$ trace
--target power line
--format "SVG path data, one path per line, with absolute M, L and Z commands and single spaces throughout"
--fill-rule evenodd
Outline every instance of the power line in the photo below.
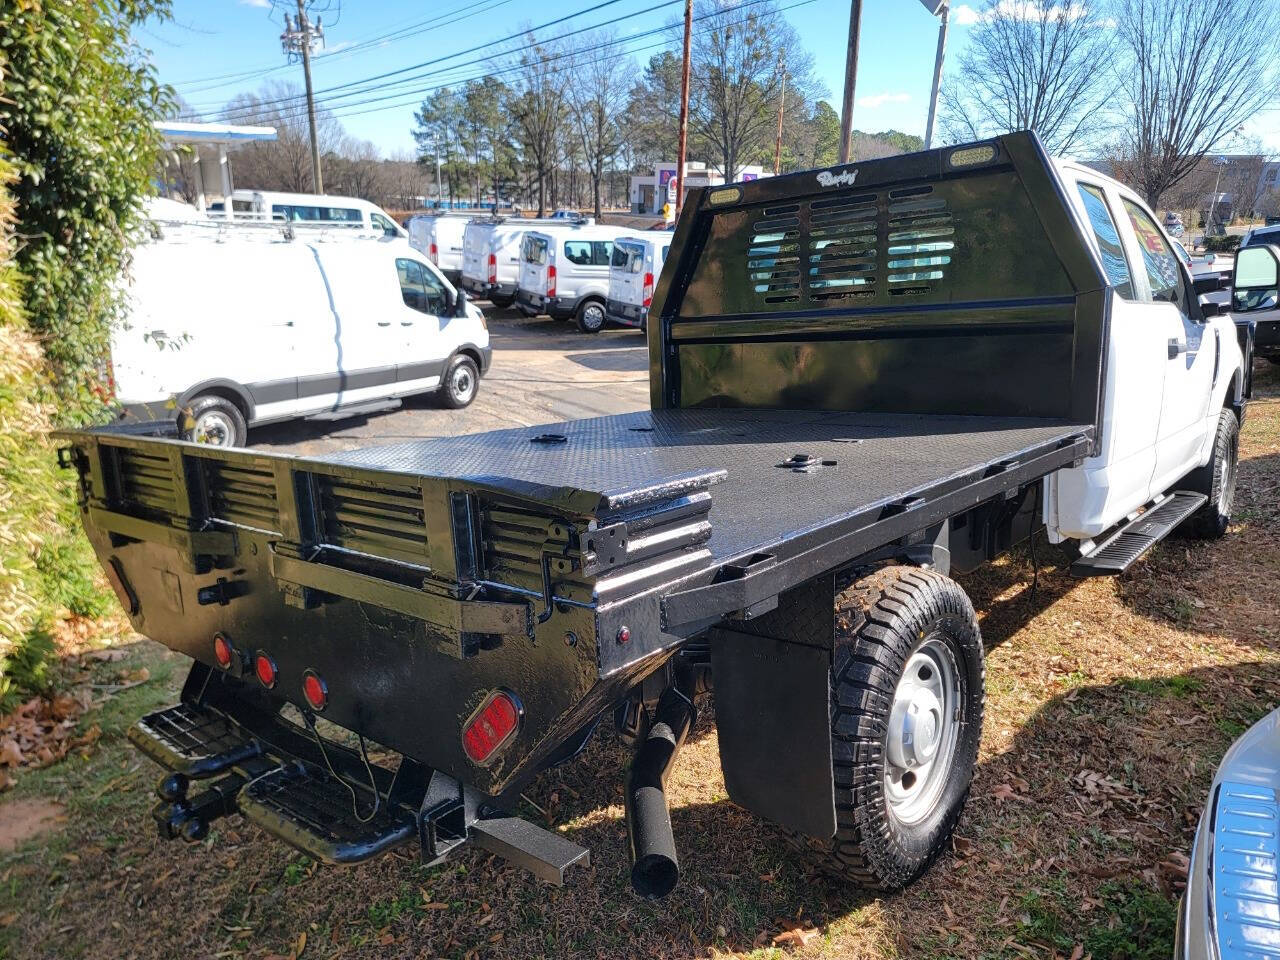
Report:
M 325 98 L 323 103 L 331 108 L 343 108 L 391 99 L 409 92 L 403 88 L 383 96 L 339 105 L 338 101 L 379 91 L 412 85 L 428 78 L 445 74 L 471 66 L 492 64 L 491 55 L 420 73 L 412 77 L 374 85 Z M 293 110 L 302 98 L 294 95 L 256 102 L 242 109 L 223 110 L 220 115 L 225 118 L 250 114 L 275 104 L 283 105 L 277 109 Z M 543 63 L 597 49 L 601 46 L 614 45 L 668 31 L 671 26 L 665 25 L 623 38 L 609 40 L 595 46 L 582 49 L 565 51 L 549 57 L 538 57 L 536 62 Z M 595 24 L 545 40 L 538 40 L 511 50 L 512 54 L 538 48 L 599 27 L 605 24 Z M 662 2 L 609 23 L 618 23 L 623 19 L 646 14 L 684 0 L 664 0 Z M 521 69 L 519 63 L 513 67 L 496 70 L 489 69 L 478 76 L 495 75 Z M 770 0 L 747 0 L 728 11 Z M 441 82 L 440 86 L 466 81 L 452 78 Z M 717 11 L 703 16 L 713 16 L 722 11 Z
M 422 96 L 447 86 L 490 77 L 498 77 L 521 70 L 524 65 L 517 64 L 512 66 L 462 77 L 451 78 L 434 85 L 342 105 L 329 113 L 334 120 L 398 109 L 419 103 Z M 676 26 L 666 25 L 626 37 L 600 43 L 583 49 L 563 52 L 551 56 L 538 58 L 540 63 L 550 63 L 572 57 L 572 62 L 551 72 L 557 74 L 617 56 L 615 52 L 586 62 L 579 58 L 584 54 L 620 45 L 655 34 L 674 30 Z M 697 21 L 770 1 L 766 0 L 746 0 L 741 3 L 693 18 Z M 638 53 L 671 45 L 676 41 L 674 36 L 670 39 L 632 49 L 627 53 Z M 781 13 L 814 3 L 818 0 L 798 0 L 777 9 Z M 405 96 L 410 98 L 370 109 L 356 109 L 370 104 Z M 295 110 L 273 119 L 284 121 L 298 119 L 305 114 L 301 111 Z M 729 22 L 726 26 L 736 26 L 748 22 L 750 17 Z
M 581 16 L 615 5 L 624 0 L 603 0 L 594 5 L 530 28 L 520 30 L 501 38 L 471 47 L 434 60 L 430 60 L 319 90 L 317 94 L 329 94 L 407 73 L 438 64 L 489 48 L 494 47 Z M 609 22 L 619 22 L 681 0 L 667 0 L 656 6 Z M 300 99 L 295 96 L 268 99 L 259 103 L 264 106 Z M 585 28 L 541 42 L 552 42 L 602 25 L 598 24 L 593 27 Z M 371 87 L 359 92 L 369 92 L 378 87 Z M 411 81 L 418 78 L 406 78 Z
M 347 59 L 371 47 L 379 47 L 446 27 L 513 2 L 515 0 L 493 0 L 486 5 L 477 6 L 473 3 L 468 3 L 444 12 L 431 19 L 413 22 L 389 32 L 370 37 L 333 51 L 319 54 L 314 58 L 314 62 Z M 232 73 L 172 83 L 176 87 L 198 87 L 187 92 L 194 95 L 234 84 L 242 80 L 275 72 L 286 67 L 280 65 L 266 65 Z M 443 21 L 440 17 L 453 17 Z

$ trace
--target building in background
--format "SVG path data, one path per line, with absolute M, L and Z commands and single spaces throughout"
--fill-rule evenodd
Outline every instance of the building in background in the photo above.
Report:
M 202 214 L 209 207 L 208 195 L 211 190 L 223 200 L 219 210 L 228 216 L 232 215 L 226 203 L 234 188 L 228 151 L 239 145 L 256 141 L 273 141 L 277 139 L 276 128 L 268 126 L 250 126 L 178 121 L 164 121 L 154 124 L 164 139 L 164 168 L 160 173 L 160 192 L 164 196 L 194 205 Z
M 675 180 L 677 165 L 674 161 L 655 164 L 652 175 L 638 175 L 630 177 L 630 205 L 632 213 L 661 215 Z M 686 193 L 691 189 L 725 184 L 725 179 L 719 169 L 698 161 L 686 161 L 684 176 L 684 189 Z M 744 182 L 772 175 L 759 165 L 748 165 L 740 168 L 738 180 Z

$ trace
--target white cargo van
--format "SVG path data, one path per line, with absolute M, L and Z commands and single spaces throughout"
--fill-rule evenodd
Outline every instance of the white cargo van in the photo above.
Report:
M 355 230 L 380 236 L 407 237 L 407 232 L 376 204 L 353 197 L 250 190 L 234 190 L 232 196 L 234 220 L 256 219 L 335 226 L 348 226 Z
M 470 404 L 492 356 L 484 316 L 404 240 L 360 237 L 315 230 L 317 237 L 288 239 L 266 224 L 257 226 L 271 236 L 245 236 L 253 225 L 243 224 L 191 237 L 167 226 L 165 239 L 144 243 L 135 251 L 128 292 L 129 316 L 112 335 L 110 364 L 122 420 L 176 420 L 184 438 L 212 444 L 243 445 L 249 426 L 298 417 L 348 415 L 396 406 L 403 396 L 435 391 L 445 405 L 457 408 Z
M 606 308 L 607 318 L 618 324 L 646 329 L 647 317 L 657 279 L 660 275 L 671 245 L 671 233 L 662 232 L 632 237 L 620 237 L 615 241 L 612 252 Z
M 488 299 L 497 307 L 509 307 L 514 302 L 518 288 L 521 244 L 525 232 L 532 229 L 542 229 L 553 226 L 560 228 L 575 225 L 563 220 L 514 218 L 475 219 L 469 222 L 464 230 L 461 287 L 476 297 Z M 595 223 L 589 217 L 575 223 L 588 224 Z
M 531 316 L 546 314 L 556 319 L 574 319 L 583 332 L 597 333 L 605 324 L 610 264 L 614 239 L 632 234 L 615 226 L 586 224 L 554 228 L 540 227 L 526 232 L 521 249 L 520 275 L 517 302 L 522 311 Z
M 414 248 L 425 254 L 456 287 L 460 282 L 463 259 L 463 234 L 468 221 L 474 217 L 473 213 L 440 212 L 413 216 L 408 223 L 409 239 Z

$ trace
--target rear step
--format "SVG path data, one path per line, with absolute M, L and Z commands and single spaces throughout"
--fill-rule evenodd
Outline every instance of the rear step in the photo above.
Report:
M 1071 566 L 1071 572 L 1078 577 L 1107 576 L 1123 573 L 1152 547 L 1167 536 L 1206 502 L 1207 498 L 1204 494 L 1187 491 L 1177 491 L 1130 521 L 1090 552 L 1076 560 Z
M 374 799 L 369 790 L 352 787 L 323 771 L 308 768 L 296 761 L 281 766 L 249 782 L 239 793 L 238 810 L 246 819 L 318 860 L 334 864 L 351 864 L 376 856 L 414 837 L 417 832 L 413 814 L 403 807 L 391 806 L 380 797 L 375 811 Z
M 195 779 L 213 776 L 262 753 L 261 744 L 223 713 L 196 705 L 181 703 L 145 716 L 128 731 L 128 738 L 139 750 L 161 766 Z
M 487 806 L 485 798 L 451 778 L 405 758 L 398 773 L 372 768 L 380 780 L 377 805 L 368 770 L 346 756 L 346 749 L 331 743 L 311 756 L 312 741 L 278 719 L 237 719 L 209 704 L 182 703 L 147 715 L 129 731 L 129 738 L 145 755 L 172 772 L 156 789 L 162 801 L 153 812 L 163 837 L 203 840 L 212 820 L 236 811 L 267 832 L 322 862 L 347 865 L 374 857 L 417 836 L 422 843 L 424 861 L 437 864 L 469 842 L 498 855 L 552 883 L 562 884 L 569 866 L 590 866 L 589 850 L 561 836 Z M 189 781 L 219 776 L 198 788 Z

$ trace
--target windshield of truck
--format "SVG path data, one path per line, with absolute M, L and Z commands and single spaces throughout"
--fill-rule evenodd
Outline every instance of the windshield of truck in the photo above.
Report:
M 546 239 L 526 234 L 522 246 L 522 258 L 524 262 L 535 265 L 543 265 L 547 264 L 549 244 Z

